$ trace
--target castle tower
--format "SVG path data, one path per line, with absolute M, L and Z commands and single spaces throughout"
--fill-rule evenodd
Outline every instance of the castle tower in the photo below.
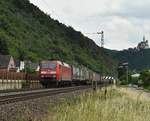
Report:
M 149 48 L 149 44 L 147 39 L 145 42 L 146 47 L 145 45 L 146 50 L 147 49 Z
M 144 35 L 143 38 L 143 42 L 147 41 L 146 40 Z
M 143 37 L 143 41 L 138 44 L 137 49 L 138 51 L 144 49 L 148 49 L 149 48 L 148 39 L 147 41 L 144 35 Z

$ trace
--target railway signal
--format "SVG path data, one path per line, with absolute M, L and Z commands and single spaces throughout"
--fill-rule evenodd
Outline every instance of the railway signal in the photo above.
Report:
M 129 76 L 129 66 L 128 68 L 129 64 L 128 62 L 126 62 L 119 64 L 118 70 L 119 76 L 119 77 L 122 76 L 122 74 L 124 74 L 126 70 L 126 80 L 127 84 L 129 81 L 128 74 Z M 121 75 L 120 74 L 119 70 L 120 71 L 121 69 Z

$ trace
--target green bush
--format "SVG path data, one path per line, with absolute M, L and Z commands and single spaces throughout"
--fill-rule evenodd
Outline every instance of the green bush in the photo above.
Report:
M 140 78 L 139 78 L 142 82 L 143 86 L 150 86 L 150 71 L 149 70 L 145 70 L 140 73 Z

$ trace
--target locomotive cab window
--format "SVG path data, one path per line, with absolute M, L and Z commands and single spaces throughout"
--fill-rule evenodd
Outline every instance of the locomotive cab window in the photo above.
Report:
M 52 63 L 42 63 L 41 66 L 43 69 L 50 69 L 55 70 L 56 68 L 56 64 Z

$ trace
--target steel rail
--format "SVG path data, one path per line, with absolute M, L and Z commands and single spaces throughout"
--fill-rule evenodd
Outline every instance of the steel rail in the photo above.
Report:
M 0 94 L 3 93 L 8 93 L 15 92 L 28 91 L 34 90 L 45 89 L 43 88 L 25 88 L 23 89 L 12 89 L 0 90 Z
M 0 105 L 8 104 L 17 102 L 21 101 L 25 101 L 26 100 L 38 98 L 46 96 L 51 96 L 59 94 L 72 92 L 74 91 L 88 89 L 92 87 L 90 86 L 79 86 L 75 87 L 71 87 L 65 88 L 55 89 L 51 90 L 53 89 L 46 89 L 38 91 L 29 91 L 17 94 L 11 94 L 7 93 L 9 94 L 7 95 L 0 96 Z

